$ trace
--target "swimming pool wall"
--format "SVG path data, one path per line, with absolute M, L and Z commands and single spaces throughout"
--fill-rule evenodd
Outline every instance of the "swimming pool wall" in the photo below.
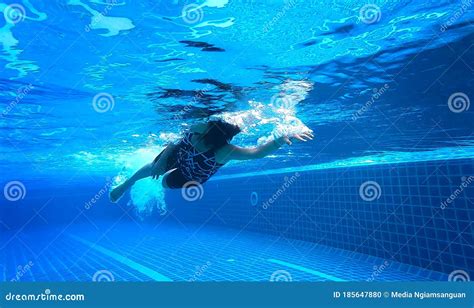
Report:
M 316 170 L 295 169 L 284 173 L 263 173 L 251 177 L 234 175 L 205 183 L 202 191 L 190 196 L 185 196 L 179 191 L 168 192 L 167 199 L 173 219 L 183 222 L 221 225 L 248 231 L 263 232 L 291 239 L 299 239 L 346 250 L 375 256 L 449 274 L 455 270 L 464 270 L 473 277 L 474 253 L 473 240 L 474 228 L 474 168 L 472 159 L 389 164 Z

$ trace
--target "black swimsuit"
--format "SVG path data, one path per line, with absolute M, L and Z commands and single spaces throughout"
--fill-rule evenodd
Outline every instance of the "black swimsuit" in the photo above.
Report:
M 192 144 L 193 133 L 186 133 L 182 140 L 176 145 L 167 162 L 167 170 L 178 168 L 166 176 L 166 185 L 170 188 L 182 188 L 185 184 L 192 185 L 197 183 L 201 184 L 207 181 L 212 175 L 216 173 L 219 168 L 224 165 L 216 162 L 215 154 L 212 150 L 204 152 L 199 152 Z M 157 161 L 162 153 L 161 153 L 154 159 Z

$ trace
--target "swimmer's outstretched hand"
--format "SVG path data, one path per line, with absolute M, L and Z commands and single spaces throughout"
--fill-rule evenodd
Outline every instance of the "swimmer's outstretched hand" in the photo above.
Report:
M 300 141 L 305 142 L 309 140 L 313 140 L 314 136 L 311 130 L 307 131 L 300 133 L 291 134 L 287 136 L 283 136 L 283 141 L 289 145 L 291 145 L 293 141 Z

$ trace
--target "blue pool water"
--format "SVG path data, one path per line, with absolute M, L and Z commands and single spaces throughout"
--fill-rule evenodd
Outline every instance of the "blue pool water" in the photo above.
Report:
M 474 96 L 473 1 L 234 1 L 230 0 L 182 1 L 62 0 L 58 1 L 4 0 L 0 2 L 0 122 L 1 142 L 0 275 L 2 280 L 36 281 L 91 280 L 334 280 L 459 280 L 473 277 L 474 229 L 473 110 L 469 102 Z M 107 200 L 108 190 L 147 162 L 151 161 L 168 142 L 177 140 L 188 126 L 217 116 L 246 128 L 233 140 L 240 146 L 253 146 L 280 135 L 310 128 L 315 132 L 315 141 L 288 146 L 261 160 L 229 163 L 193 195 L 162 189 L 158 181 L 144 179 L 115 206 Z

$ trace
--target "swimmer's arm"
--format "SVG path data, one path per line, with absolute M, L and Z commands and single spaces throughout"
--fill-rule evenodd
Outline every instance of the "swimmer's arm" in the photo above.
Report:
M 257 159 L 262 158 L 274 152 L 280 148 L 285 142 L 283 137 L 272 141 L 270 141 L 260 146 L 256 147 L 241 147 L 233 145 L 228 145 L 219 150 L 216 156 L 217 160 L 222 163 L 227 162 L 231 160 L 244 160 Z M 222 157 L 224 159 L 219 159 Z
M 220 149 L 216 154 L 216 159 L 221 163 L 225 163 L 231 160 L 244 160 L 257 159 L 265 157 L 269 155 L 279 149 L 284 143 L 291 145 L 292 143 L 292 139 L 303 141 L 312 140 L 313 136 L 311 132 L 307 132 L 299 134 L 294 134 L 290 136 L 284 136 L 268 142 L 260 146 L 256 147 L 241 147 L 229 144 Z

